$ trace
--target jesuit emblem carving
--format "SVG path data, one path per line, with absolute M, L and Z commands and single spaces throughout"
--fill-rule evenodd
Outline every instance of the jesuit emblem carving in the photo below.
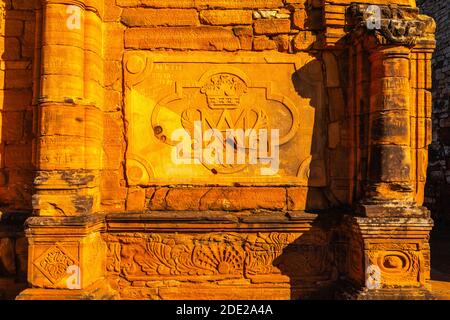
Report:
M 315 59 L 308 54 L 299 54 L 294 56 L 280 55 L 247 54 L 217 56 L 210 54 L 189 55 L 181 53 L 161 54 L 138 52 L 128 52 L 125 57 L 125 94 L 127 133 L 127 180 L 132 185 L 179 183 L 203 183 L 227 184 L 236 182 L 257 184 L 280 183 L 307 185 L 312 179 L 303 175 L 298 170 L 311 156 L 312 150 L 322 150 L 320 146 L 324 141 L 320 132 L 323 128 L 315 123 L 316 119 L 321 122 L 323 83 L 310 74 L 299 80 L 294 76 L 298 69 Z M 307 72 L 321 74 L 320 63 L 311 63 L 315 67 Z M 188 136 L 188 142 L 184 144 L 185 139 L 173 133 L 181 131 Z M 322 159 L 322 155 L 314 155 L 313 162 L 317 165 Z M 316 126 L 316 142 L 313 148 L 313 131 Z M 178 147 L 183 140 L 183 153 Z M 211 158 L 220 160 L 210 162 Z M 220 145 L 222 151 L 216 151 Z
M 202 143 L 201 149 L 205 148 L 204 141 L 200 141 L 194 137 L 202 137 L 206 130 L 215 129 L 220 133 L 223 146 L 223 150 L 226 150 L 227 144 L 233 148 L 235 154 L 234 159 L 239 148 L 243 148 L 247 150 L 253 147 L 249 135 L 227 137 L 227 132 L 231 132 L 235 130 L 241 130 L 245 133 L 253 132 L 257 133 L 262 129 L 270 129 L 269 120 L 267 115 L 261 107 L 249 105 L 245 105 L 241 103 L 241 98 L 248 90 L 247 84 L 239 76 L 229 73 L 218 73 L 211 76 L 201 88 L 200 93 L 205 95 L 208 108 L 191 107 L 184 110 L 181 116 L 181 122 L 183 127 L 194 140 L 192 144 L 197 144 Z M 244 163 L 238 164 L 225 162 L 218 164 L 213 164 L 202 161 L 203 165 L 217 173 L 230 173 L 240 171 L 248 165 Z M 195 122 L 201 123 L 201 128 L 195 128 Z M 203 132 L 194 132 L 199 129 Z M 258 141 L 254 144 L 258 146 Z

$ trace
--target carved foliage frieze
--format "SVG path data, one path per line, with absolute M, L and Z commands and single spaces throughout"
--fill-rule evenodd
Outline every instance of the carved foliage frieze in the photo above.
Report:
M 313 235 L 308 236 L 297 233 L 264 232 L 243 234 L 239 233 L 223 233 L 190 235 L 158 234 L 146 234 L 142 233 L 130 234 L 106 235 L 108 244 L 108 254 L 107 269 L 110 274 L 120 276 L 130 281 L 142 280 L 194 278 L 222 279 L 229 278 L 250 278 L 263 275 L 288 275 L 290 279 L 301 277 L 329 279 L 330 273 L 329 235 L 320 231 Z

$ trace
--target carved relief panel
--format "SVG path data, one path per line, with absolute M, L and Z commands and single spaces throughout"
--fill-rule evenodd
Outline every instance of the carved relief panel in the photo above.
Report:
M 269 184 L 324 185 L 326 180 L 323 159 L 322 109 L 323 101 L 321 63 L 308 54 L 289 55 L 278 53 L 241 53 L 235 54 L 219 53 L 155 53 L 134 51 L 127 52 L 124 59 L 125 77 L 125 115 L 127 126 L 127 153 L 126 158 L 127 178 L 130 185 L 194 184 Z
M 276 282 L 329 280 L 331 276 L 330 250 L 329 235 L 326 231 L 314 229 L 310 234 L 294 233 L 263 232 L 255 233 L 211 233 L 198 235 L 190 234 L 181 234 L 175 235 L 154 233 L 150 234 L 139 233 L 131 234 L 110 234 L 104 237 L 108 244 L 108 250 L 107 269 L 110 275 L 118 275 L 129 281 L 141 281 L 175 279 L 184 281 L 189 280 L 216 280 L 232 278 L 240 279 L 245 278 L 262 281 L 269 279 Z

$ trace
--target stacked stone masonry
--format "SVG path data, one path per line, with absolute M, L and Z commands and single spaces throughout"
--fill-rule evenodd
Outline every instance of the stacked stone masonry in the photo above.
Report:
M 450 4 L 448 1 L 426 0 L 418 1 L 418 5 L 425 14 L 429 15 L 435 19 L 437 27 L 436 36 L 437 47 L 433 59 L 433 141 L 430 147 L 430 151 L 429 176 L 426 193 L 426 204 L 432 211 L 438 222 L 448 224 L 450 221 L 450 216 L 447 208 L 449 207 L 450 181 L 449 159 L 450 157 L 450 120 L 449 116 L 450 104 L 450 27 L 448 23 L 450 16 Z
M 377 1 L 361 0 L 358 5 L 345 0 L 2 0 L 2 68 L 3 80 L 0 186 L 1 215 L 0 234 L 0 292 L 5 297 L 23 299 L 221 299 L 392 298 L 428 298 L 430 265 L 428 235 L 433 223 L 423 204 L 431 129 L 431 59 L 435 45 L 433 20 L 419 13 L 414 0 Z M 278 175 L 263 176 L 264 163 L 230 165 L 201 163 L 177 165 L 171 161 L 172 131 L 179 128 L 195 133 L 195 121 L 222 130 L 234 128 L 280 129 L 280 159 Z M 381 28 L 374 30 L 368 28 L 368 6 L 373 3 L 381 8 Z M 381 274 L 374 288 L 370 283 L 373 269 Z

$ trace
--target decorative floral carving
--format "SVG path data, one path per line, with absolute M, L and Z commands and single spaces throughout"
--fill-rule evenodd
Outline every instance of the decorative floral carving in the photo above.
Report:
M 192 237 L 183 237 L 183 239 L 176 239 L 170 236 L 165 236 L 157 234 L 150 235 L 140 235 L 134 239 L 125 239 L 125 243 L 122 246 L 120 262 L 122 274 L 127 278 L 132 279 L 154 275 L 170 276 L 185 275 L 191 276 L 208 275 L 234 275 L 242 273 L 244 256 L 240 238 L 235 235 Z M 109 246 L 110 251 L 115 246 Z
M 121 249 L 120 244 L 115 242 L 112 242 L 107 244 L 107 270 L 110 272 L 115 273 L 119 273 L 120 271 L 120 255 Z
M 34 263 L 37 268 L 54 284 L 58 282 L 67 275 L 66 271 L 69 266 L 77 264 L 76 260 L 69 255 L 63 248 L 58 245 L 55 245 L 46 250 Z
M 291 241 L 295 240 L 295 234 L 281 233 L 259 233 L 256 235 L 250 235 L 245 245 L 247 256 L 247 265 L 246 272 L 251 275 L 275 273 L 281 273 L 273 266 L 273 261 L 281 255 L 284 248 L 288 246 Z
M 119 269 L 122 276 L 131 281 L 165 277 L 173 278 L 178 276 L 187 277 L 207 276 L 217 278 L 237 277 L 278 274 L 318 276 L 326 274 L 329 249 L 327 239 L 323 239 L 323 234 L 311 238 L 305 237 L 303 242 L 301 233 L 278 232 L 262 233 L 251 233 L 242 235 L 233 233 L 224 233 L 201 235 L 183 235 L 151 234 L 119 235 L 114 239 L 109 239 L 108 252 L 108 271 L 114 273 Z

